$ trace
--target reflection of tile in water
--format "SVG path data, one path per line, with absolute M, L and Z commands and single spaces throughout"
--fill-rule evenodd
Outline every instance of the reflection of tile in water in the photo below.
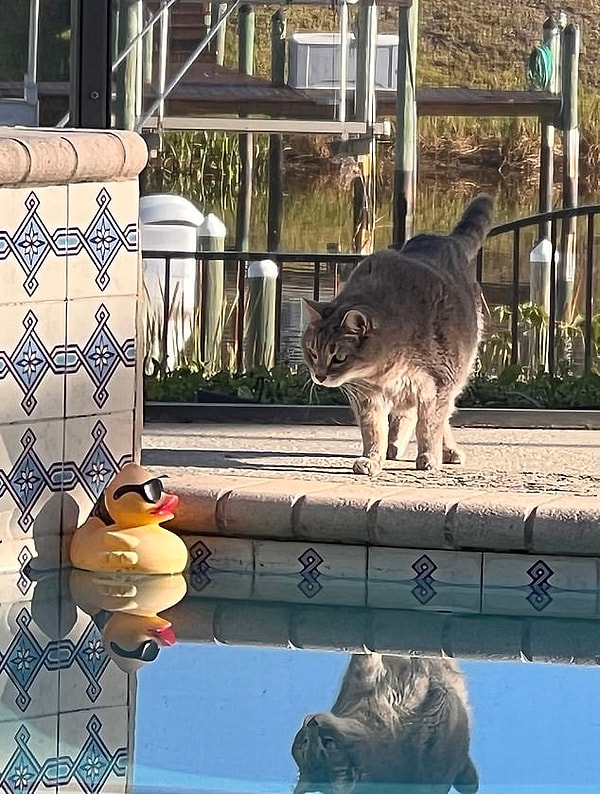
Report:
M 483 611 L 487 613 L 497 613 L 527 615 L 597 617 L 597 593 L 598 563 L 595 558 L 538 557 L 534 556 L 484 553 Z
M 41 778 L 45 772 L 49 775 L 55 774 L 58 737 L 58 716 L 54 715 L 17 721 L 0 723 L 0 777 L 5 791 L 11 792 L 55 791 L 44 783 Z
M 365 605 L 366 551 L 364 547 L 327 544 L 296 543 L 292 542 L 282 543 L 267 541 L 255 541 L 255 573 L 254 596 L 275 601 L 280 600 L 296 602 L 309 600 L 325 604 L 346 604 Z
M 59 791 L 62 793 L 87 791 L 92 792 L 109 791 L 114 794 L 126 791 L 128 761 L 129 757 L 130 713 L 129 706 L 124 706 L 104 708 L 92 711 L 78 711 L 60 714 L 58 752 L 62 762 L 58 771 Z
M 110 660 L 105 649 L 101 632 L 87 614 L 78 609 L 76 623 L 68 637 L 71 649 L 71 663 L 60 668 L 60 710 L 66 711 L 122 705 L 128 702 L 129 677 Z
M 454 609 L 458 611 L 480 612 L 480 595 L 482 555 L 477 552 L 455 552 L 436 550 L 370 548 L 369 553 L 368 578 L 368 605 L 375 607 L 395 607 L 401 609 Z

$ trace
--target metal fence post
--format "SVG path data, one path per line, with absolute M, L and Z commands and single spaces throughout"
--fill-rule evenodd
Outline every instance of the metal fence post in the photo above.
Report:
M 111 0 L 73 0 L 72 5 L 71 67 L 70 126 L 84 128 L 107 129 L 111 127 L 111 57 L 110 52 L 111 30 Z

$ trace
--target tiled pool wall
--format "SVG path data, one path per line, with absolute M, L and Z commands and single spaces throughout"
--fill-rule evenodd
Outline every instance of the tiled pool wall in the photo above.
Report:
M 31 599 L 34 590 L 45 588 L 43 572 L 60 564 L 62 543 L 89 509 L 118 466 L 138 455 L 137 337 L 140 270 L 138 243 L 138 176 L 148 156 L 143 140 L 133 133 L 0 128 L 0 627 L 0 784 L 5 791 L 48 789 L 97 791 L 110 780 L 110 791 L 125 790 L 135 681 L 109 661 L 98 626 L 80 608 L 60 609 L 56 594 L 41 610 Z
M 182 535 L 190 551 L 190 593 L 200 596 L 226 598 L 426 611 L 447 611 L 471 614 L 559 617 L 600 619 L 600 601 L 598 589 L 600 559 L 593 557 L 569 557 L 546 555 L 429 549 L 407 549 L 290 541 L 257 540 L 191 535 Z

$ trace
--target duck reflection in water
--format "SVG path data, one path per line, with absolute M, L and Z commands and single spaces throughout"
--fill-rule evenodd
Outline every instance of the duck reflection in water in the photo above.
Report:
M 86 571 L 74 569 L 70 572 L 69 584 L 72 600 L 84 611 L 90 614 L 101 630 L 104 646 L 109 656 L 121 670 L 131 674 L 147 663 L 155 660 L 163 647 L 173 645 L 176 640 L 172 624 L 158 614 L 176 604 L 184 598 L 187 588 L 185 578 L 181 575 L 151 575 Z
M 475 794 L 478 789 L 478 775 L 469 753 L 470 723 L 466 689 L 461 672 L 452 660 L 355 653 L 351 658 L 335 702 L 330 711 L 308 715 L 293 742 L 292 753 L 300 774 L 293 794 L 320 792 L 324 794 L 394 793 L 419 794 L 444 794 L 454 789 L 461 794 Z

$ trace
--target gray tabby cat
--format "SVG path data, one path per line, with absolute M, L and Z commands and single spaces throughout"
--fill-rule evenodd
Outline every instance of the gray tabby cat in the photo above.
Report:
M 470 203 L 451 235 L 420 234 L 409 240 L 400 250 L 381 250 L 361 261 L 340 293 L 329 304 L 306 300 L 311 318 L 302 338 L 304 356 L 314 382 L 329 387 L 340 387 L 346 392 L 361 429 L 364 453 L 354 462 L 354 473 L 378 475 L 386 458 L 401 457 L 416 428 L 417 447 L 416 469 L 435 469 L 442 463 L 460 463 L 464 460 L 453 439 L 449 421 L 456 399 L 467 383 L 475 359 L 482 329 L 481 294 L 475 279 L 475 259 L 492 223 L 493 200 L 482 193 Z
M 475 794 L 478 789 L 478 774 L 469 754 L 470 730 L 467 697 L 461 673 L 451 659 L 431 659 L 373 654 L 367 655 L 352 655 L 335 703 L 329 712 L 308 715 L 293 742 L 292 755 L 301 773 L 293 794 L 312 792 L 327 794 L 373 793 L 445 794 L 453 787 L 462 794 Z

